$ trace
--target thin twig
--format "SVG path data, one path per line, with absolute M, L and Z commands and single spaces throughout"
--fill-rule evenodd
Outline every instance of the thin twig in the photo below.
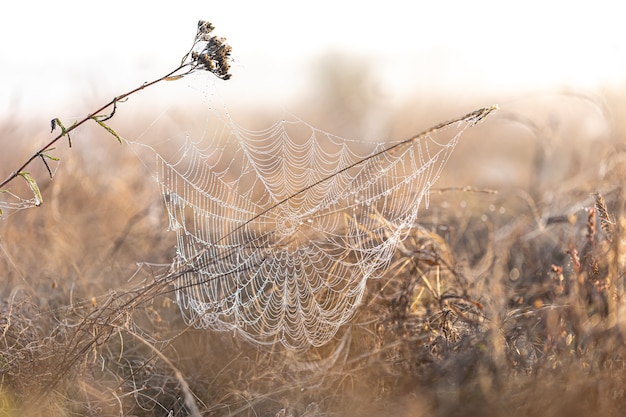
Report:
M 111 106 L 115 106 L 116 102 L 128 97 L 135 93 L 164 80 L 178 72 L 190 64 L 188 63 L 177 68 L 164 76 L 147 83 L 145 83 L 140 86 L 112 99 L 111 101 L 89 114 L 79 121 L 71 126 L 65 131 L 61 133 L 37 151 L 21 165 L 16 169 L 0 184 L 0 189 L 19 176 L 19 172 L 21 172 L 44 152 L 48 150 L 62 138 L 75 129 L 98 115 Z M 192 71 L 191 70 L 186 73 L 178 75 L 185 75 Z
M 179 66 L 165 75 L 115 97 L 109 102 L 100 107 L 66 129 L 60 123 L 59 119 L 53 119 L 51 123 L 52 131 L 57 124 L 62 127 L 62 132 L 49 142 L 38 150 L 4 180 L 0 184 L 0 190 L 20 175 L 28 165 L 38 158 L 64 136 L 69 137 L 69 133 L 91 119 L 101 123 L 113 117 L 117 108 L 117 103 L 142 90 L 165 80 L 172 80 L 179 79 L 197 70 L 205 70 L 224 80 L 230 79 L 229 68 L 229 62 L 231 49 L 224 38 L 218 38 L 210 34 L 214 28 L 212 24 L 204 21 L 199 21 L 197 30 L 193 45 L 183 58 Z M 200 43 L 206 43 L 200 53 L 194 50 Z M 100 115 L 106 110 L 112 107 L 111 113 L 105 116 Z

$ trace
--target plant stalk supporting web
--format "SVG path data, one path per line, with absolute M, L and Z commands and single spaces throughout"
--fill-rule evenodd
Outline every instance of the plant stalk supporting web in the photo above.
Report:
M 268 344 L 279 342 L 288 347 L 297 349 L 323 345 L 333 338 L 340 327 L 351 319 L 361 301 L 367 280 L 383 276 L 399 244 L 414 226 L 421 203 L 428 204 L 428 194 L 464 131 L 480 122 L 496 110 L 496 106 L 480 109 L 391 145 L 379 144 L 374 146 L 340 138 L 314 128 L 300 120 L 286 120 L 259 131 L 246 130 L 231 120 L 212 122 L 213 135 L 207 143 L 186 142 L 179 151 L 178 158 L 167 160 L 157 153 L 157 175 L 170 220 L 170 227 L 177 235 L 177 255 L 173 268 L 178 304 L 187 322 L 197 327 L 223 331 L 233 331 L 254 342 Z
M 210 22 L 199 21 L 196 35 L 192 47 L 183 57 L 179 66 L 165 75 L 152 81 L 143 84 L 123 94 L 116 96 L 112 100 L 66 128 L 58 118 L 53 119 L 51 123 L 52 131 L 58 126 L 62 129 L 56 137 L 37 151 L 0 183 L 0 190 L 18 177 L 24 178 L 35 195 L 35 205 L 40 205 L 42 197 L 36 182 L 25 169 L 35 160 L 41 158 L 52 177 L 52 173 L 45 159 L 58 160 L 46 153 L 63 137 L 67 137 L 70 148 L 72 144 L 70 136 L 71 132 L 88 121 L 92 120 L 98 123 L 121 142 L 120 138 L 116 132 L 104 123 L 113 117 L 119 103 L 136 93 L 162 81 L 170 81 L 179 79 L 197 70 L 205 70 L 224 80 L 230 79 L 229 64 L 231 47 L 225 43 L 225 39 L 210 35 L 214 28 Z M 110 108 L 110 114 L 106 115 L 100 114 Z M 2 204 L 0 201 L 0 216 Z

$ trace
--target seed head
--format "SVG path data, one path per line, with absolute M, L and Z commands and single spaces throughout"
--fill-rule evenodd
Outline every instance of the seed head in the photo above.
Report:
M 196 38 L 197 41 L 208 41 L 210 37 L 210 34 L 214 29 L 215 28 L 212 23 L 206 21 L 200 20 L 198 23 L 198 28 Z
M 200 45 L 199 50 L 192 51 L 191 56 L 193 67 L 200 68 L 209 71 L 219 78 L 227 81 L 231 76 L 229 73 L 230 67 L 230 55 L 233 48 L 226 43 L 226 39 L 221 37 L 212 36 L 211 33 L 215 28 L 210 22 L 202 21 L 198 21 L 198 30 L 196 36 L 195 45 Z
M 595 203 L 595 207 L 598 213 L 600 220 L 600 224 L 603 231 L 607 240 L 611 243 L 612 239 L 614 225 L 608 212 L 607 206 L 603 197 L 599 192 L 594 192 Z

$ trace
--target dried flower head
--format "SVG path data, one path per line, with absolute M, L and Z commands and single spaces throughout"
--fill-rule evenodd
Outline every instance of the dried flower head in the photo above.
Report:
M 210 37 L 210 34 L 215 28 L 212 23 L 206 21 L 200 20 L 198 23 L 198 28 L 196 36 L 196 40 L 199 41 L 208 41 Z
M 227 44 L 225 38 L 217 37 L 210 34 L 215 29 L 211 23 L 202 20 L 198 22 L 198 29 L 194 46 L 201 45 L 201 49 L 193 51 L 191 53 L 192 64 L 194 68 L 200 68 L 209 71 L 221 79 L 227 80 L 232 76 L 229 74 L 230 66 L 230 55 L 232 50 L 231 46 Z

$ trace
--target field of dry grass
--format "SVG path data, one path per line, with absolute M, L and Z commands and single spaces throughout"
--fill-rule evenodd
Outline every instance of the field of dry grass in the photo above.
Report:
M 490 120 L 465 133 L 410 237 L 396 254 L 386 277 L 369 282 L 366 298 L 355 317 L 328 346 L 296 353 L 277 346 L 254 346 L 229 334 L 190 329 L 183 323 L 170 286 L 154 285 L 174 256 L 174 235 L 166 230 L 167 218 L 151 172 L 128 147 L 120 145 L 98 126 L 85 127 L 74 135 L 72 149 L 59 145 L 60 166 L 53 181 L 45 181 L 45 168 L 36 164 L 31 171 L 40 181 L 45 204 L 38 208 L 6 213 L 0 222 L 0 415 L 182 416 L 197 413 L 208 416 L 523 416 L 622 415 L 626 405 L 624 257 L 624 196 L 621 185 L 626 179 L 624 103 L 620 97 L 597 98 L 570 94 L 544 94 L 500 103 L 501 111 Z M 388 136 L 398 139 L 492 102 L 454 107 L 416 102 L 399 107 L 387 121 Z M 12 120 L 0 124 L 0 170 L 3 176 L 45 139 L 36 128 L 38 121 Z M 155 116 L 121 112 L 110 124 L 129 139 L 142 135 Z M 185 130 L 195 115 L 176 113 L 149 131 L 151 141 L 168 140 Z M 308 120 L 325 129 L 321 110 Z

